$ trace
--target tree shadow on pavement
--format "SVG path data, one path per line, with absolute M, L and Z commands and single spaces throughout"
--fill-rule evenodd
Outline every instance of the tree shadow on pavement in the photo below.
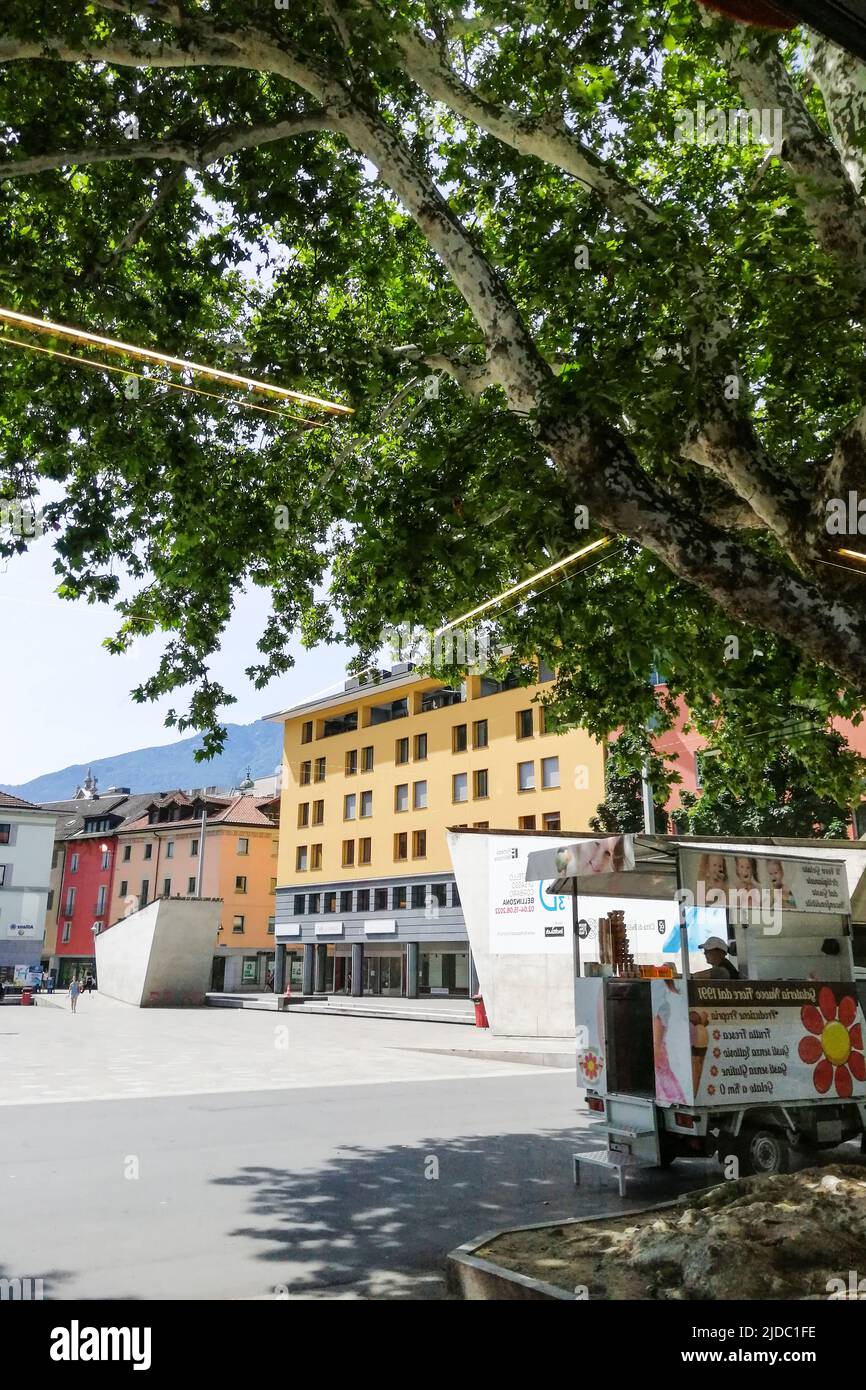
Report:
M 708 1162 L 679 1164 L 667 1172 L 647 1174 L 623 1202 L 613 1188 L 574 1187 L 572 1155 L 576 1148 L 588 1148 L 586 1135 L 558 1130 L 550 1132 L 432 1139 L 408 1145 L 345 1148 L 321 1166 L 293 1173 L 272 1167 L 247 1167 L 233 1176 L 214 1180 L 220 1185 L 249 1188 L 251 1224 L 231 1234 L 262 1243 L 261 1258 L 272 1265 L 271 1295 L 291 1298 L 348 1296 L 366 1299 L 445 1298 L 445 1257 L 454 1247 L 494 1229 L 577 1216 L 621 1212 L 662 1201 L 719 1179 L 718 1166 Z

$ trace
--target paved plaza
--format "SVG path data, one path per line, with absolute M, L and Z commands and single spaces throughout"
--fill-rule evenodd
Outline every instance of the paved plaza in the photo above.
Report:
M 177 1095 L 276 1090 L 505 1075 L 541 1069 L 514 1063 L 508 1055 L 564 1053 L 568 1047 L 560 1040 L 509 1040 L 459 1025 L 353 1017 L 304 1016 L 300 1009 L 281 1014 L 247 1009 L 136 1009 L 96 994 L 82 996 L 73 1017 L 67 995 L 37 996 L 36 1007 L 4 1006 L 0 1009 L 0 1105 L 121 1099 Z M 451 1054 L 476 1049 L 477 1057 Z

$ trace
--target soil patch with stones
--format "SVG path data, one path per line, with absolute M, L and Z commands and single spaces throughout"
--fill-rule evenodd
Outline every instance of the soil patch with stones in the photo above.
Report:
M 664 1211 L 571 1225 L 559 1225 L 501 1235 L 474 1253 L 477 1257 L 570 1291 L 585 1287 L 590 1299 L 770 1300 L 828 1298 L 828 1280 L 841 1279 L 847 1284 L 849 1270 L 866 1271 L 866 1168 L 835 1165 L 791 1174 L 754 1177 L 727 1182 L 684 1198 Z

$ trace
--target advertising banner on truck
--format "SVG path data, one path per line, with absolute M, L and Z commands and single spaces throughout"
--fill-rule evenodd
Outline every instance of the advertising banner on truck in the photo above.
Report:
M 657 1099 L 660 1104 L 730 1105 L 866 1098 L 866 1058 L 864 1054 L 864 1015 L 855 984 L 789 981 L 705 980 L 652 981 L 653 1035 Z

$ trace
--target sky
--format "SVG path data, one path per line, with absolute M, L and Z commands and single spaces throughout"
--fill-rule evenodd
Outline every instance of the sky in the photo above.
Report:
M 135 704 L 128 692 L 154 671 L 164 640 L 157 634 L 140 640 L 128 655 L 112 656 L 100 643 L 115 632 L 118 620 L 111 607 L 61 601 L 53 592 L 59 580 L 52 569 L 53 549 L 49 537 L 34 542 L 27 553 L 0 564 L 0 627 L 4 657 L 0 673 L 0 783 L 17 784 L 62 767 L 149 746 L 176 742 L 182 735 L 163 724 L 168 708 L 185 709 L 181 692 L 151 704 Z M 337 645 L 308 652 L 293 646 L 297 666 L 258 692 L 244 676 L 244 668 L 256 659 L 255 642 L 268 617 L 268 593 L 256 588 L 241 598 L 212 667 L 214 676 L 237 697 L 237 703 L 223 710 L 223 717 L 231 723 L 246 724 L 339 684 L 351 652 Z

